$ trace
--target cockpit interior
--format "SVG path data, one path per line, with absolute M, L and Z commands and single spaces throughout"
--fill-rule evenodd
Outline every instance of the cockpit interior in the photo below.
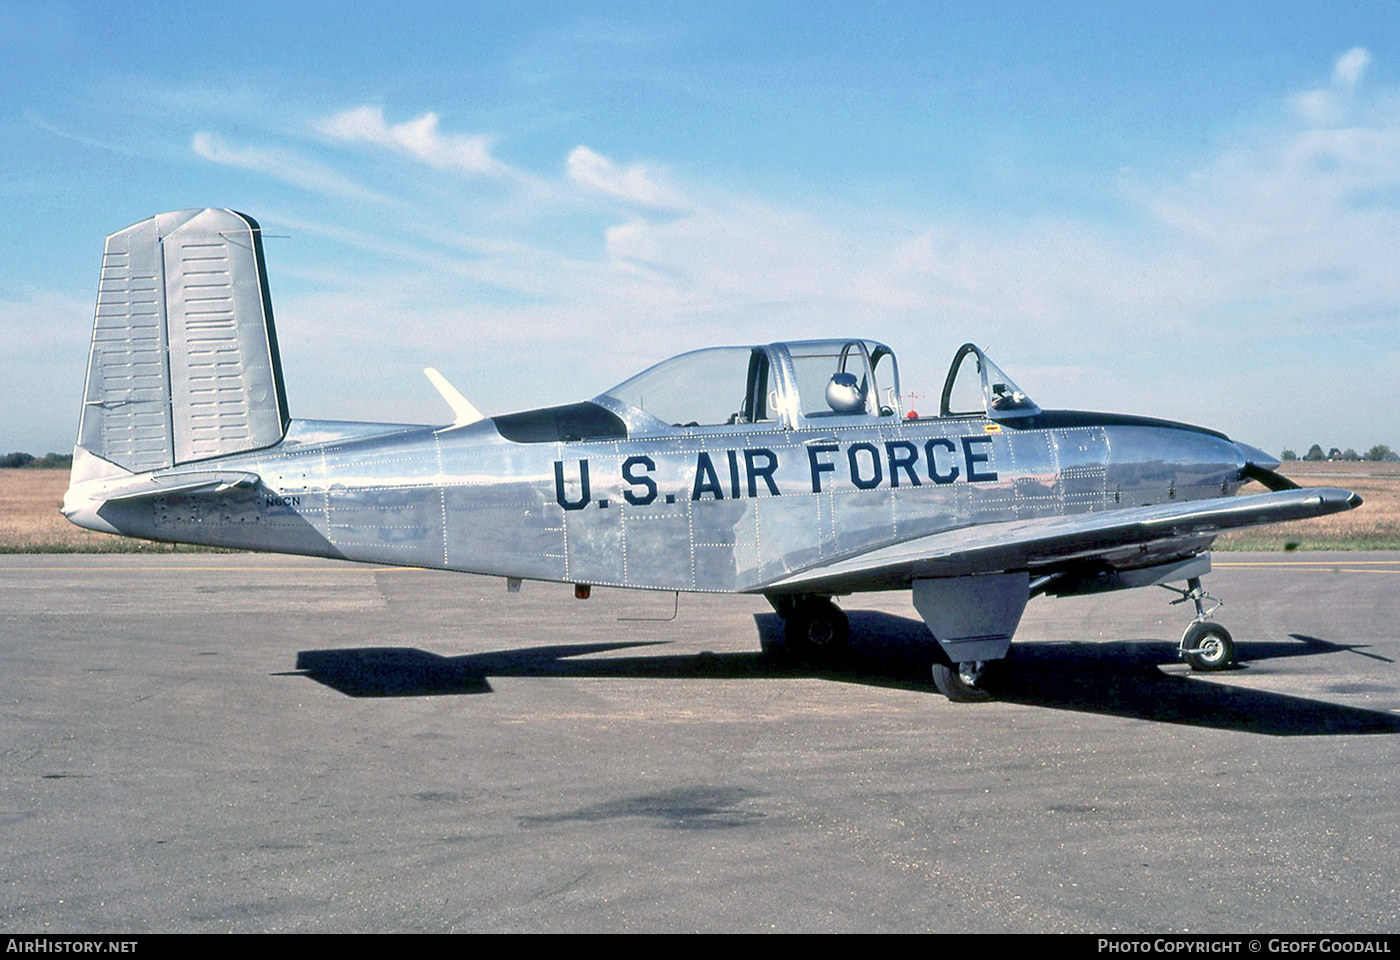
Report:
M 663 433 L 679 430 L 765 425 L 791 429 L 907 415 L 901 395 L 897 362 L 892 350 L 882 343 L 864 339 L 777 342 L 769 345 L 701 349 L 666 360 L 627 380 L 592 400 L 626 421 L 630 434 Z M 1038 414 L 1040 409 L 975 345 L 965 344 L 956 354 L 942 393 L 940 417 L 985 416 L 1000 419 Z

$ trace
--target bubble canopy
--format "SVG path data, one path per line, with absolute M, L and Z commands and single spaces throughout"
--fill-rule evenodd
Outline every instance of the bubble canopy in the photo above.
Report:
M 661 362 L 600 395 L 593 401 L 623 416 L 636 431 L 768 424 L 774 427 L 798 428 L 808 421 L 854 420 L 900 416 L 899 382 L 895 356 L 887 346 L 873 341 L 855 339 L 787 342 L 756 346 L 717 347 L 694 351 Z

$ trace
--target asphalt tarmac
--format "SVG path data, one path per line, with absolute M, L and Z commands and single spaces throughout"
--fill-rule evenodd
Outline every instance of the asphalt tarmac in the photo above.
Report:
M 598 589 L 582 602 L 565 586 L 527 583 L 514 595 L 497 579 L 274 556 L 0 556 L 0 932 L 13 933 L 216 931 L 647 931 L 1393 932 L 1400 929 L 1400 554 L 1220 554 L 1205 586 L 1228 603 L 1216 616 L 1237 639 L 1240 669 L 1199 675 L 1174 662 L 1174 645 L 1191 615 L 1158 588 L 1030 603 L 995 703 L 952 705 L 933 690 L 919 646 L 926 637 L 906 593 L 843 598 L 853 626 L 851 657 L 839 670 L 776 665 L 758 653 L 760 636 L 780 626 L 762 598 L 631 593 Z

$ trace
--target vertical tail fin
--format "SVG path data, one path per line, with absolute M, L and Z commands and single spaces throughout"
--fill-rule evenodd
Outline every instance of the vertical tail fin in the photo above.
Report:
M 78 441 L 81 449 L 130 472 L 138 473 L 273 446 L 284 437 L 289 420 L 264 265 L 260 227 L 251 217 L 228 210 L 204 209 L 161 214 L 107 237 Z

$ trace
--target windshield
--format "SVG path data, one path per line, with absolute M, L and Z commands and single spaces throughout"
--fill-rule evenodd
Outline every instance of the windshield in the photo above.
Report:
M 897 366 L 893 353 L 882 344 L 863 340 L 777 342 L 768 346 L 720 347 L 695 351 L 663 361 L 598 396 L 594 401 L 622 416 L 632 427 L 647 432 L 662 424 L 677 428 L 756 424 L 795 427 L 805 418 L 897 416 L 899 411 Z
M 1041 410 L 1023 391 L 974 344 L 965 344 L 957 352 L 945 383 L 941 400 L 941 415 L 946 417 L 969 416 L 987 416 L 995 420 L 1037 415 Z
M 602 395 L 642 411 L 663 422 L 678 427 L 688 427 L 738 423 L 766 419 L 765 404 L 756 409 L 750 394 L 751 367 L 762 352 L 750 347 L 718 347 L 691 352 L 660 363 L 618 385 Z M 766 358 L 762 377 L 766 383 Z

